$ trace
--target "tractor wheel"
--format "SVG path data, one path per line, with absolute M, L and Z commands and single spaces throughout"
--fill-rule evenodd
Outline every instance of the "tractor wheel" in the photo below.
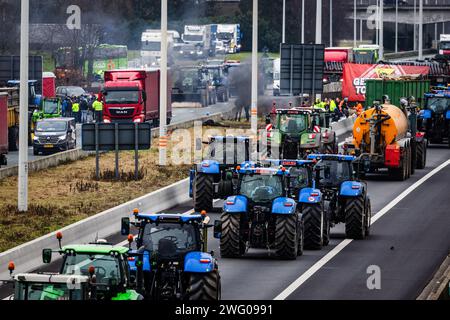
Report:
M 330 219 L 331 215 L 330 212 L 326 211 L 324 215 L 324 221 L 323 240 L 323 246 L 328 246 L 330 241 L 330 235 L 331 223 Z
M 276 217 L 275 244 L 275 248 L 277 256 L 282 259 L 287 259 L 292 260 L 297 258 L 298 252 L 298 244 L 297 221 L 297 214 L 292 215 L 280 215 Z
M 232 180 L 221 180 L 219 184 L 219 195 L 221 198 L 225 198 L 230 196 L 233 195 L 233 184 Z
M 370 235 L 371 220 L 372 216 L 371 207 L 371 202 L 369 198 L 368 198 L 366 202 L 366 211 L 365 215 L 366 219 L 365 234 L 366 237 Z
M 245 244 L 241 238 L 241 216 L 238 214 L 231 214 L 223 213 L 221 217 L 222 227 L 222 233 L 220 241 L 220 247 L 221 257 L 226 258 L 235 258 L 241 256 L 245 251 Z
M 415 173 L 416 166 L 417 160 L 417 142 L 414 142 L 411 146 L 411 160 L 410 158 L 411 163 L 410 165 L 411 175 L 414 175 Z
M 303 215 L 304 229 L 305 233 L 304 236 L 305 248 L 315 250 L 321 250 L 324 244 L 323 240 L 324 232 L 324 220 L 322 206 L 318 204 L 313 205 L 304 205 L 302 213 Z
M 417 149 L 417 155 L 416 168 L 419 169 L 424 169 L 426 164 L 426 145 L 424 141 L 423 141 L 417 144 L 417 146 L 416 151 Z
M 194 181 L 194 191 L 193 195 L 194 207 L 195 211 L 199 212 L 205 210 L 208 212 L 212 210 L 213 206 L 213 176 L 211 175 L 199 173 L 195 176 Z
M 300 221 L 299 223 L 298 238 L 298 243 L 297 256 L 299 256 L 303 255 L 304 247 L 304 226 L 303 221 Z
M 19 149 L 19 128 L 16 126 L 14 126 L 8 129 L 8 137 L 9 151 L 18 151 Z
M 406 179 L 408 179 L 411 175 L 411 148 L 412 147 L 408 146 L 406 152 Z
M 406 155 L 404 154 L 401 159 L 400 162 L 401 162 L 399 168 L 390 168 L 389 171 L 389 175 L 393 177 L 394 180 L 399 181 L 404 181 L 406 178 L 406 160 L 405 162 Z
M 187 299 L 193 301 L 215 301 L 220 300 L 221 296 L 221 290 L 220 277 L 217 271 L 213 271 L 208 273 L 192 273 L 189 278 L 189 282 L 187 292 Z
M 361 196 L 358 197 L 347 199 L 345 210 L 345 229 L 346 237 L 352 239 L 362 239 L 365 237 L 366 223 L 364 215 L 365 209 L 364 202 L 364 198 Z

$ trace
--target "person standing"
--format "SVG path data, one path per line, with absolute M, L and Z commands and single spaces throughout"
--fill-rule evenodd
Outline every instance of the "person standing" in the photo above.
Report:
M 95 120 L 97 123 L 101 123 L 103 119 L 102 114 L 103 108 L 103 104 L 101 101 L 97 100 L 96 99 L 93 103 L 93 107 L 95 114 Z
M 85 123 L 87 122 L 88 108 L 88 104 L 85 97 L 84 96 L 81 100 L 80 104 L 81 118 L 81 123 Z
M 61 105 L 61 111 L 62 117 L 67 117 L 68 104 L 68 100 L 67 97 L 63 99 Z
M 76 123 L 79 123 L 80 121 L 80 104 L 77 98 L 73 101 L 72 106 L 72 115 L 75 119 Z

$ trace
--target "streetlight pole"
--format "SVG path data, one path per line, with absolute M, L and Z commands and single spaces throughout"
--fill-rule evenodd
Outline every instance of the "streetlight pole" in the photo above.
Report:
M 418 56 L 419 60 L 422 60 L 423 58 L 423 0 L 419 0 L 419 37 L 418 41 L 419 45 L 418 52 Z
M 413 50 L 416 51 L 417 49 L 417 43 L 416 26 L 417 19 L 416 8 L 416 0 L 414 0 L 414 9 L 413 28 Z
M 258 94 L 258 0 L 253 0 L 253 16 L 252 21 L 253 25 L 252 29 L 252 79 L 251 102 L 251 129 L 256 138 L 257 132 L 257 116 L 258 108 L 257 110 Z
M 316 0 L 316 39 L 315 43 L 317 44 L 321 44 L 322 42 L 322 0 Z
M 159 165 L 163 166 L 166 165 L 167 155 L 167 145 L 168 141 L 167 134 L 167 70 L 167 53 L 168 49 L 167 32 L 167 0 L 161 0 L 161 61 L 160 70 L 161 74 L 160 89 L 160 130 L 159 153 Z
M 302 18 L 301 27 L 301 41 L 304 45 L 305 41 L 305 0 L 302 0 L 302 7 L 301 20 Z
M 399 52 L 398 51 L 398 0 L 396 0 L 396 4 L 395 19 L 395 53 Z
M 354 22 L 353 26 L 354 28 L 354 32 L 353 47 L 356 48 L 357 44 L 357 15 L 356 4 L 356 0 L 354 0 Z
M 29 0 L 21 0 L 21 25 L 20 48 L 20 92 L 19 139 L 19 159 L 18 182 L 18 208 L 19 212 L 24 212 L 28 211 L 28 98 L 29 100 L 28 91 L 29 53 Z
M 333 47 L 333 0 L 330 0 L 330 9 L 329 13 L 330 17 L 330 47 Z
M 283 8 L 282 25 L 282 43 L 285 43 L 285 39 L 286 23 L 286 0 L 283 0 Z
M 380 59 L 383 59 L 384 53 L 384 25 L 383 21 L 384 17 L 384 0 L 380 0 L 380 13 L 379 20 L 380 26 L 379 45 L 380 48 L 379 49 Z

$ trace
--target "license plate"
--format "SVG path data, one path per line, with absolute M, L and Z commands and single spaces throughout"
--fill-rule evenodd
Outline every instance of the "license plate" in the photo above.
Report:
M 45 143 L 44 148 L 52 148 L 55 146 L 52 144 L 46 144 Z

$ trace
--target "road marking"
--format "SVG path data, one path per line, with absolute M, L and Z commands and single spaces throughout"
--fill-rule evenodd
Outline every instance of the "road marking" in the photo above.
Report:
M 128 244 L 129 243 L 128 240 L 124 240 L 126 241 L 123 241 L 117 244 L 116 246 L 124 246 Z M 183 213 L 184 214 L 191 214 L 195 212 L 195 210 L 194 209 L 190 209 L 190 210 Z M 214 204 L 222 199 L 217 199 L 213 201 L 213 205 Z M 134 235 L 134 240 L 137 236 L 138 235 Z
M 323 257 L 299 277 L 277 296 L 273 300 L 284 300 L 288 297 L 320 269 L 329 261 L 353 241 L 352 239 L 345 239 L 339 243 L 336 247 Z M 450 164 L 450 159 L 449 159 L 423 177 L 408 188 L 372 217 L 371 222 L 373 224 L 413 191 L 434 175 L 444 168 Z
M 3 299 L 4 300 L 12 300 L 10 299 L 14 296 L 12 295 L 9 296 Z

